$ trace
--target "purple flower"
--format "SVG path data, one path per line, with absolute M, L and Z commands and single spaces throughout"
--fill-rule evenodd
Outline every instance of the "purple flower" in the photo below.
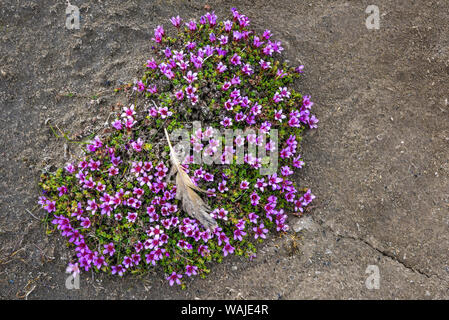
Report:
M 286 115 L 282 114 L 282 109 L 278 110 L 275 110 L 275 114 L 274 116 L 275 120 L 280 121 L 278 122 L 282 122 L 282 120 L 286 118 Z
M 190 276 L 199 274 L 197 273 L 198 271 L 198 267 L 196 266 L 187 265 L 186 268 L 186 270 L 185 274 L 190 277 Z
M 63 185 L 63 186 L 57 188 L 57 189 L 59 192 L 58 196 L 60 197 L 65 194 L 66 194 L 68 190 L 67 191 L 67 187 Z
M 157 64 L 154 59 L 153 57 L 151 60 L 147 60 L 147 64 L 146 66 L 151 69 L 155 69 L 157 68 Z
M 117 130 L 121 130 L 123 128 L 122 123 L 119 119 L 116 119 L 112 124 L 113 127 Z
M 75 264 L 69 263 L 68 267 L 66 268 L 66 272 L 68 273 L 72 273 L 73 277 L 76 277 L 80 272 L 80 271 L 78 263 L 73 263 Z
M 88 229 L 86 228 L 90 228 L 91 224 L 90 219 L 87 217 L 82 217 L 80 218 L 81 222 L 81 225 L 82 227 Z
M 230 32 L 232 28 L 233 24 L 233 22 L 228 20 L 227 20 L 223 22 L 224 26 L 224 30 L 227 32 Z
M 249 188 L 249 182 L 247 180 L 243 180 L 240 184 L 240 189 L 245 190 Z
M 104 245 L 105 250 L 104 248 L 103 253 L 104 255 L 109 254 L 111 257 L 115 252 L 114 243 L 111 242 L 111 243 Z
M 310 202 L 312 202 L 313 199 L 315 199 L 315 195 L 312 194 L 310 189 L 308 189 L 306 193 L 303 196 L 303 206 L 307 206 Z
M 181 284 L 180 278 L 181 280 L 182 276 L 181 274 L 177 274 L 174 270 L 173 273 L 165 279 L 168 280 L 169 280 L 170 287 L 171 285 L 172 287 L 175 282 L 179 285 Z
M 249 76 L 254 72 L 250 64 L 245 64 L 242 69 L 242 72 Z
M 271 36 L 271 31 L 267 29 L 266 29 L 263 34 L 263 37 L 268 40 Z
M 118 265 L 116 266 L 112 266 L 111 268 L 111 272 L 114 276 L 114 274 L 118 274 L 119 276 L 123 276 L 123 274 L 126 270 L 122 265 Z
M 137 213 L 135 212 L 129 212 L 127 216 L 127 220 L 132 223 L 134 223 L 136 221 L 137 217 Z
M 221 180 L 223 181 L 219 183 L 218 190 L 222 193 L 223 193 L 229 190 L 226 186 L 227 182 L 226 180 Z
M 128 268 L 133 266 L 133 261 L 130 257 L 126 256 L 123 258 L 123 262 L 122 262 L 124 267 L 127 269 L 128 269 Z
M 225 258 L 228 254 L 232 254 L 234 252 L 235 248 L 231 245 L 228 243 L 226 243 L 223 248 L 223 256 L 225 256 Z
M 191 20 L 187 23 L 186 24 L 190 31 L 194 31 L 197 30 L 197 25 L 195 21 L 196 20 Z
M 231 126 L 232 124 L 232 119 L 228 118 L 230 117 L 226 117 L 220 122 L 221 126 L 222 124 L 225 128 Z
M 231 80 L 231 84 L 234 85 L 240 85 L 241 81 L 239 77 L 240 76 L 235 75 Z
M 133 254 L 132 253 L 131 258 L 133 262 L 133 264 L 137 266 L 140 263 L 141 257 L 139 254 Z
M 164 51 L 165 56 L 168 58 L 170 58 L 172 54 L 172 53 L 169 47 L 166 47 L 166 49 Z
M 243 235 L 244 237 L 247 233 L 240 229 L 236 229 L 235 231 L 234 229 L 234 240 L 237 240 L 242 241 L 243 239 Z
M 109 176 L 113 176 L 118 174 L 119 172 L 119 171 L 116 167 L 112 166 L 108 169 L 109 175 Z
M 314 103 L 309 99 L 312 98 L 308 95 L 307 95 L 303 97 L 303 107 L 305 107 L 307 109 L 311 109 L 311 107 L 312 107 Z
M 261 179 L 257 179 L 257 181 L 255 185 L 254 186 L 254 187 L 259 189 L 259 190 L 263 192 L 265 188 L 268 184 L 266 183 L 264 178 L 259 178 Z
M 178 91 L 175 93 L 175 95 L 178 101 L 179 99 L 179 101 L 183 100 L 184 96 L 184 94 L 182 90 L 182 89 Z
M 94 266 L 99 270 L 100 270 L 102 266 L 107 266 L 107 264 L 104 257 L 102 256 L 95 256 L 93 260 Z
M 197 73 L 192 73 L 192 71 L 188 71 L 187 75 L 183 77 L 185 78 L 183 79 L 186 79 L 189 84 L 190 84 L 196 80 L 197 80 Z
M 200 245 L 198 248 L 198 253 L 200 253 L 202 257 L 203 257 L 207 256 L 210 252 L 207 245 Z
M 284 176 L 288 176 L 294 173 L 289 166 L 283 166 L 281 169 L 281 174 Z
M 301 156 L 299 155 L 295 158 L 293 158 L 293 162 L 292 165 L 297 168 L 302 168 L 302 167 L 305 163 L 300 158 Z
M 257 194 L 255 190 L 250 196 L 251 203 L 253 206 L 257 206 L 259 203 L 260 198 L 258 194 Z
M 317 125 L 316 124 L 320 121 L 314 116 L 316 115 L 313 115 L 309 118 L 308 123 L 310 128 L 313 129 L 317 128 Z
M 68 172 L 72 174 L 73 172 L 74 174 L 75 168 L 73 165 L 74 164 L 68 163 L 67 164 L 65 168 Z
M 228 42 L 228 36 L 224 35 L 222 35 L 217 39 L 219 40 L 221 45 L 226 45 Z
M 51 201 L 47 200 L 45 206 L 45 211 L 46 209 L 48 213 L 55 212 L 56 210 L 56 203 L 55 201 Z
M 251 222 L 255 224 L 257 223 L 257 218 L 258 220 L 259 216 L 253 212 L 252 212 L 250 213 L 249 213 L 248 217 L 250 221 Z
M 158 111 L 158 112 L 160 115 L 162 119 L 164 119 L 171 116 L 173 113 L 170 111 L 169 111 L 168 107 L 160 107 Z
M 241 58 L 236 52 L 231 58 L 230 60 L 231 64 L 236 65 L 240 65 L 241 63 Z
M 181 19 L 179 15 L 175 17 L 172 17 L 170 20 L 174 27 L 179 28 L 181 24 L 182 19 Z
M 210 12 L 206 13 L 206 17 L 211 27 L 214 27 L 216 24 L 217 17 L 214 12 L 210 13 L 208 13 Z
M 268 233 L 268 228 L 267 230 L 262 222 L 258 227 L 254 227 L 253 230 L 255 233 L 254 239 L 255 238 L 256 240 L 259 236 L 260 237 L 264 239 L 266 238 L 265 234 Z
M 304 66 L 305 65 L 299 65 L 299 66 L 295 68 L 295 71 L 298 73 L 303 73 L 304 71 L 303 72 Z
M 220 73 L 222 73 L 227 70 L 227 66 L 225 65 L 221 62 L 217 65 L 217 71 Z

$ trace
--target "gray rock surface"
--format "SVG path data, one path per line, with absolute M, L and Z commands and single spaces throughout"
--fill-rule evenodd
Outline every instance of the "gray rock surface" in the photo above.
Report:
M 0 297 L 16 299 L 102 299 L 169 299 L 250 299 L 428 299 L 449 298 L 449 231 L 449 30 L 447 1 L 377 1 L 381 15 L 380 30 L 368 30 L 365 25 L 367 3 L 347 1 L 212 1 L 72 1 L 81 11 L 81 30 L 66 30 L 65 25 L 65 1 L 21 1 L 3 0 L 0 10 L 0 136 Z M 201 16 L 207 3 L 221 17 L 228 16 L 230 7 L 234 6 L 250 17 L 257 30 L 271 29 L 275 38 L 283 41 L 286 57 L 293 63 L 304 63 L 306 73 L 299 86 L 301 92 L 312 96 L 319 121 L 319 129 L 307 133 L 301 146 L 307 166 L 296 175 L 301 184 L 310 187 L 317 198 L 306 218 L 314 228 L 306 228 L 282 237 L 273 236 L 261 247 L 257 258 L 251 262 L 231 257 L 219 265 L 213 265 L 208 278 L 189 281 L 187 290 L 168 286 L 161 272 L 156 271 L 144 277 L 116 277 L 86 273 L 82 277 L 79 290 L 66 290 L 65 283 L 68 252 L 59 235 L 45 236 L 45 228 L 27 210 L 37 215 L 43 212 L 33 211 L 38 193 L 37 182 L 40 168 L 64 164 L 64 139 L 56 139 L 47 125 L 48 121 L 74 136 L 82 129 L 95 130 L 103 125 L 116 99 L 111 92 L 113 88 L 138 78 L 141 67 L 149 56 L 151 32 L 159 24 L 169 25 L 168 17 L 179 14 L 186 18 Z M 365 286 L 370 264 L 379 267 L 380 288 L 371 290 Z M 67 157 L 75 157 L 69 145 Z

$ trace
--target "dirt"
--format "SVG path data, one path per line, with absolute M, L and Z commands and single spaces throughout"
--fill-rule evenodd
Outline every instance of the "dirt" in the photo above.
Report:
M 380 29 L 367 30 L 365 9 L 373 1 L 285 1 L 281 2 L 247 1 L 72 1 L 81 11 L 81 30 L 67 30 L 65 26 L 66 1 L 15 1 L 3 0 L 0 10 L 0 102 L 1 110 L 0 189 L 0 298 L 8 299 L 293 299 L 449 299 L 449 80 L 449 3 L 445 1 L 375 1 L 380 11 Z M 35 208 L 39 191 L 37 184 L 42 167 L 50 170 L 76 155 L 72 146 L 64 147 L 65 140 L 56 138 L 50 129 L 49 123 L 75 137 L 78 132 L 98 130 L 106 120 L 113 104 L 118 101 L 112 89 L 139 77 L 140 68 L 149 56 L 153 29 L 159 24 L 169 25 L 168 18 L 174 15 L 197 18 L 206 12 L 206 4 L 221 17 L 228 16 L 232 5 L 248 16 L 257 30 L 271 29 L 275 37 L 283 42 L 286 56 L 292 64 L 304 63 L 306 72 L 299 86 L 303 93 L 311 94 L 320 123 L 317 130 L 309 131 L 303 139 L 302 152 L 307 166 L 296 175 L 301 184 L 310 187 L 317 198 L 305 221 L 290 221 L 297 229 L 284 237 L 271 237 L 260 249 L 257 257 L 253 262 L 233 257 L 213 266 L 207 279 L 190 279 L 186 290 L 169 286 L 161 271 L 142 277 L 117 277 L 87 273 L 82 275 L 79 289 L 68 290 L 65 285 L 67 275 L 65 271 L 69 252 L 59 235 L 45 235 L 45 227 L 37 220 L 43 213 Z M 372 265 L 379 269 L 379 289 L 365 285 Z

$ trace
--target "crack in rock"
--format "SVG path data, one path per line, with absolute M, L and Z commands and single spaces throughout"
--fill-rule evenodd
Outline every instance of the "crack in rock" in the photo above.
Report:
M 389 258 L 403 266 L 405 268 L 410 270 L 415 273 L 419 274 L 426 277 L 426 278 L 430 279 L 434 277 L 448 284 L 448 280 L 441 278 L 439 275 L 434 273 L 430 274 L 423 271 L 409 264 L 403 260 L 391 253 L 385 250 L 379 248 L 371 243 L 367 240 L 362 238 L 346 234 L 341 234 L 329 226 L 318 222 L 312 218 L 313 221 L 322 228 L 328 230 L 336 236 L 345 239 L 347 239 L 363 243 L 381 254 L 385 257 Z

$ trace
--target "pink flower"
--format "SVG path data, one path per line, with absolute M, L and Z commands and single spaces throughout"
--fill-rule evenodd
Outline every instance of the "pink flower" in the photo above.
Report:
M 157 85 L 150 85 L 152 86 L 148 86 L 147 91 L 153 94 L 156 94 L 157 92 Z
M 67 187 L 63 185 L 63 186 L 57 188 L 57 189 L 59 192 L 58 196 L 60 197 L 68 192 Z
M 179 15 L 175 17 L 172 17 L 170 20 L 174 27 L 179 28 L 181 24 L 182 19 L 181 19 Z
M 123 275 L 126 270 L 127 269 L 124 269 L 122 265 L 118 265 L 116 266 L 112 266 L 111 269 L 111 274 L 118 274 L 119 276 L 123 276 Z
M 227 66 L 225 65 L 221 62 L 217 65 L 217 71 L 220 73 L 222 73 L 227 70 Z
M 255 233 L 255 234 L 254 238 L 257 239 L 259 237 L 266 239 L 266 238 L 265 234 L 268 233 L 268 228 L 267 230 L 262 222 L 258 227 L 254 227 L 253 230 Z
M 127 220 L 132 223 L 134 223 L 136 221 L 137 217 L 137 213 L 135 212 L 129 212 L 127 216 Z
M 258 220 L 259 216 L 253 212 L 252 212 L 250 213 L 249 213 L 248 217 L 250 221 L 251 222 L 255 224 L 257 223 L 257 218 Z
M 264 178 L 259 178 L 261 179 L 257 179 L 257 181 L 254 187 L 259 189 L 259 190 L 263 192 L 265 187 L 267 187 L 268 184 L 266 183 Z
M 251 203 L 253 206 L 257 206 L 259 203 L 260 197 L 256 192 L 255 190 L 250 196 Z
M 119 172 L 119 171 L 115 166 L 111 166 L 108 170 L 109 174 L 109 176 L 113 176 L 118 174 Z
M 282 97 L 286 97 L 289 98 L 291 94 L 286 87 L 280 87 L 279 90 L 279 92 Z
M 115 252 L 114 242 L 113 244 L 111 241 L 111 243 L 104 245 L 105 250 L 104 248 L 103 253 L 104 255 L 109 254 L 111 257 Z
M 283 101 L 283 99 L 281 95 L 277 92 L 273 97 L 273 101 L 276 103 L 278 103 L 282 101 Z
M 241 84 L 241 80 L 240 80 L 239 76 L 235 75 L 237 76 L 234 76 L 231 80 L 231 84 L 234 85 L 239 85 Z
M 304 71 L 303 72 L 304 66 L 305 65 L 301 65 L 296 68 L 295 69 L 296 72 L 299 73 L 303 73 Z
M 141 92 L 145 90 L 145 86 L 141 80 L 140 80 L 135 84 L 137 85 L 133 87 L 133 90 L 137 90 L 137 91 Z
M 222 193 L 223 193 L 229 190 L 226 186 L 226 182 L 227 184 L 226 180 L 221 180 L 223 181 L 219 183 L 218 190 Z
M 81 226 L 84 228 L 89 228 L 91 225 L 90 219 L 87 217 L 82 217 L 80 218 L 81 222 Z
M 249 76 L 249 75 L 253 74 L 254 71 L 253 70 L 250 64 L 245 64 L 242 69 L 242 72 Z
M 102 256 L 95 256 L 93 260 L 94 265 L 99 271 L 102 267 L 103 266 L 107 266 L 108 264 L 106 262 L 104 257 Z
M 236 229 L 235 231 L 234 229 L 234 240 L 237 240 L 242 241 L 243 239 L 243 235 L 244 237 L 247 233 L 240 229 Z
M 249 188 L 249 182 L 247 180 L 243 180 L 240 184 L 240 189 L 245 190 Z
M 54 201 L 50 201 L 48 199 L 45 205 L 45 211 L 46 209 L 48 213 L 55 212 L 56 210 L 56 202 Z
M 132 142 L 131 144 L 134 150 L 141 153 L 142 149 L 143 142 L 141 138 L 138 138 L 137 141 Z
M 73 174 L 75 170 L 75 166 L 74 168 L 73 164 L 69 163 L 67 163 L 65 168 L 69 173 Z
M 197 73 L 192 73 L 192 71 L 188 71 L 187 75 L 183 77 L 185 78 L 183 79 L 187 79 L 185 80 L 190 84 L 196 80 L 197 80 Z
M 310 128 L 313 129 L 317 128 L 317 123 L 320 121 L 314 116 L 316 115 L 313 115 L 309 118 L 308 123 Z
M 223 248 L 223 255 L 225 258 L 228 254 L 232 254 L 234 252 L 235 248 L 228 243 L 226 243 Z
M 222 124 L 225 128 L 231 126 L 232 124 L 232 119 L 231 119 L 227 117 L 226 117 L 220 122 L 221 126 Z
M 217 39 L 219 40 L 221 45 L 226 45 L 228 42 L 228 36 L 224 35 L 222 35 Z
M 183 100 L 184 96 L 183 90 L 182 89 L 178 91 L 175 93 L 175 95 L 178 101 L 179 99 L 179 101 Z
M 224 24 L 224 28 L 226 32 L 230 32 L 232 28 L 233 24 L 233 22 L 228 20 L 227 20 L 222 24 Z
M 72 273 L 73 277 L 76 277 L 80 272 L 79 266 L 78 263 L 72 264 L 73 263 L 69 263 L 68 267 L 66 268 L 66 272 L 68 273 Z
M 227 91 L 231 86 L 231 82 L 228 81 L 226 82 L 222 85 L 222 89 L 223 91 Z
M 157 64 L 154 59 L 153 57 L 151 60 L 147 60 L 147 64 L 146 66 L 151 69 L 155 69 L 157 68 Z
M 230 60 L 231 64 L 236 65 L 240 65 L 241 63 L 241 58 L 236 52 L 231 58 Z
M 123 112 L 121 116 L 124 118 L 133 117 L 135 114 L 136 113 L 134 109 L 136 108 L 134 107 L 136 106 L 132 105 L 128 108 L 129 107 L 125 107 L 123 108 Z
M 195 20 L 191 20 L 187 23 L 186 24 L 190 31 L 194 31 L 198 29 L 197 28 L 196 21 Z
M 170 287 L 171 285 L 172 287 L 175 282 L 179 285 L 181 284 L 180 278 L 181 280 L 182 276 L 183 275 L 177 274 L 174 270 L 173 273 L 165 279 L 168 280 L 169 280 Z
M 186 267 L 186 271 L 185 274 L 190 277 L 190 276 L 195 275 L 197 275 L 198 269 L 198 267 L 196 266 L 187 265 Z
M 263 34 L 263 37 L 268 40 L 271 36 L 271 31 L 267 29 L 266 29 Z
M 112 124 L 113 127 L 117 130 L 121 130 L 123 127 L 121 121 L 118 119 L 116 119 Z
M 281 174 L 284 176 L 288 176 L 294 173 L 289 166 L 283 166 L 281 169 Z
M 315 199 L 315 195 L 312 194 L 310 189 L 308 189 L 306 193 L 303 196 L 303 206 L 307 206 L 308 204 L 312 202 L 313 199 Z
M 282 122 L 282 120 L 286 118 L 286 115 L 282 114 L 282 109 L 278 110 L 280 111 L 276 110 L 275 109 L 275 114 L 274 116 L 275 120 L 280 121 L 278 122 Z
M 160 107 L 158 111 L 158 112 L 161 116 L 162 119 L 164 119 L 171 116 L 173 113 L 167 109 L 169 108 L 167 107 Z
M 209 36 L 210 43 L 211 41 L 212 43 L 216 41 L 216 37 L 214 33 L 212 31 Z
M 299 155 L 295 158 L 293 158 L 293 162 L 292 165 L 297 168 L 302 168 L 302 167 L 305 163 L 300 158 L 301 156 Z

